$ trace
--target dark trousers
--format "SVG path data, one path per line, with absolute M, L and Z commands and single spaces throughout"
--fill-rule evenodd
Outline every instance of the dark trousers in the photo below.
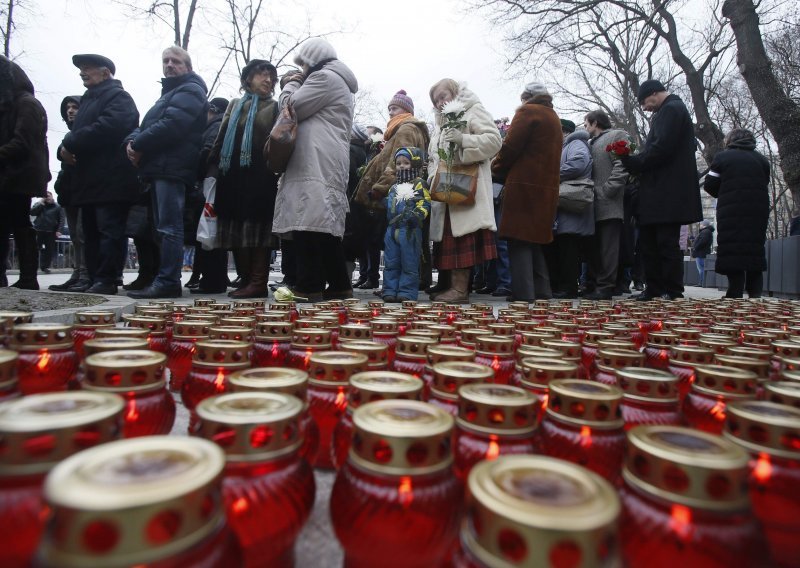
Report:
M 554 292 L 560 292 L 570 297 L 577 297 L 578 287 L 578 280 L 580 272 L 580 257 L 581 245 L 584 239 L 581 235 L 573 234 L 561 234 L 555 236 L 552 243 L 543 247 L 550 277 L 551 286 Z
M 129 204 L 125 203 L 111 203 L 107 204 L 89 205 L 82 207 L 81 212 L 84 230 L 86 263 L 92 283 L 116 284 L 120 267 L 124 265 L 127 248 L 127 238 L 125 233 Z
M 227 287 L 228 283 L 227 271 L 228 251 L 223 249 L 205 250 L 199 246 L 195 250 L 194 271 L 200 275 L 199 283 L 199 287 L 204 290 L 224 291 Z
M 674 297 L 682 295 L 684 289 L 683 284 L 683 254 L 679 246 L 680 230 L 681 224 L 655 224 L 639 227 L 639 237 L 645 274 L 646 294 L 652 297 L 660 296 L 664 294 Z
M 760 298 L 763 290 L 763 271 L 737 271 L 727 273 L 728 281 L 728 289 L 725 297 L 732 298 L 742 298 L 746 288 L 749 298 Z
M 384 211 L 368 210 L 357 220 L 366 226 L 358 230 L 361 231 L 366 244 L 359 256 L 359 276 L 367 278 L 370 283 L 377 285 L 380 279 L 380 267 L 381 251 L 383 247 L 386 227 L 385 215 Z
M 294 241 L 281 239 L 281 271 L 283 275 L 283 284 L 291 287 L 296 285 L 297 277 L 297 265 L 296 260 L 295 245 Z
M 51 268 L 53 254 L 55 250 L 55 232 L 47 231 L 37 231 L 36 234 L 38 250 L 39 250 L 39 266 L 42 270 Z
M 511 240 L 507 240 L 510 267 L 512 297 L 517 300 L 524 301 L 532 301 L 536 299 L 548 299 L 552 297 L 552 293 L 548 270 L 542 250 L 542 245 Z
M 325 291 L 327 285 L 329 290 L 335 292 L 341 292 L 351 289 L 351 284 L 345 263 L 345 258 L 341 239 L 332 235 L 325 233 L 302 231 L 295 231 L 293 235 L 296 258 L 296 286 L 298 294 L 307 293 L 321 293 Z
M 619 262 L 620 246 L 620 238 L 622 231 L 622 219 L 610 219 L 595 223 L 595 233 L 592 238 L 590 265 L 597 291 L 606 294 L 613 294 L 617 284 L 617 274 Z
M 20 265 L 22 269 L 22 262 L 23 248 L 20 244 L 29 239 L 35 242 L 36 234 L 31 224 L 29 214 L 31 198 L 29 196 L 9 194 L 5 195 L 0 194 L 0 274 L 5 275 L 8 258 L 10 235 L 14 235 L 20 257 Z M 33 276 L 36 277 L 36 264 L 32 264 Z

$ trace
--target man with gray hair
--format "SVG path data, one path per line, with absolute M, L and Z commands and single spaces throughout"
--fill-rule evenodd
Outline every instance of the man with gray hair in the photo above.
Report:
M 208 109 L 207 88 L 202 78 L 192 71 L 192 61 L 187 51 L 175 45 L 163 50 L 162 59 L 164 77 L 162 81 L 162 96 L 146 114 L 140 127 L 128 135 L 127 154 L 132 164 L 139 168 L 140 178 L 148 183 L 153 205 L 154 216 L 161 256 L 160 266 L 155 280 L 148 288 L 128 292 L 128 296 L 139 299 L 181 297 L 181 272 L 183 253 L 183 215 L 186 188 L 194 184 L 196 178 L 197 160 L 201 150 Z

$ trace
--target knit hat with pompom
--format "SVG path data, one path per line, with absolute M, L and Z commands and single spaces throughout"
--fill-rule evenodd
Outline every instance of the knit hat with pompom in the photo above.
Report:
M 409 113 L 414 115 L 414 105 L 413 101 L 407 94 L 406 90 L 399 90 L 393 97 L 389 102 L 388 105 L 389 106 L 395 105 L 405 110 Z

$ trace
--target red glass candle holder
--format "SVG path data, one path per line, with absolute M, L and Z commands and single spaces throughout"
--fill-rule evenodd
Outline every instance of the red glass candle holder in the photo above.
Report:
M 800 381 L 788 380 L 790 381 L 782 381 L 770 382 L 765 385 L 765 389 L 763 395 L 764 400 L 793 407 L 800 409 Z
M 18 385 L 17 371 L 18 359 L 18 354 L 13 351 L 0 349 L 0 402 L 14 399 L 20 396 Z
M 97 328 L 102 327 L 114 327 L 116 323 L 116 316 L 114 312 L 92 311 L 79 311 L 74 314 L 74 322 L 71 333 L 75 349 L 81 359 L 84 357 L 83 345 L 85 341 L 94 338 Z
M 578 365 L 579 377 L 583 379 L 588 377 L 580 364 L 581 362 L 581 345 L 578 343 L 556 339 L 547 339 L 542 341 L 541 346 L 546 348 L 555 349 L 561 352 L 561 359 L 569 361 Z
M 389 366 L 388 359 L 388 349 L 387 345 L 376 342 L 374 339 L 370 341 L 349 341 L 339 345 L 339 350 L 343 352 L 361 354 L 367 356 L 368 360 L 367 367 L 369 371 L 379 371 L 388 370 Z
M 64 391 L 75 378 L 78 368 L 79 360 L 70 333 L 72 326 L 52 323 L 16 324 L 12 333 L 11 348 L 18 352 L 18 384 L 20 392 L 24 395 Z
M 729 404 L 723 436 L 740 446 L 749 453 L 749 488 L 754 513 L 763 526 L 770 549 L 772 561 L 781 566 L 792 566 L 800 556 L 800 543 L 796 538 L 800 531 L 800 497 L 796 489 L 800 481 L 800 410 L 769 402 L 746 401 Z
M 512 386 L 519 386 L 524 374 L 522 361 L 527 358 L 534 358 L 554 360 L 561 360 L 561 354 L 558 350 L 523 344 L 516 350 L 516 363 L 514 373 L 511 380 Z
M 695 370 L 698 366 L 712 364 L 714 356 L 714 351 L 704 347 L 688 345 L 676 345 L 671 348 L 671 356 L 667 371 L 679 378 L 679 397 L 682 402 L 690 390 L 695 380 Z
M 44 567 L 73 568 L 96 565 L 111 566 L 144 566 L 162 568 L 201 566 L 205 568 L 223 568 L 242 565 L 241 546 L 226 522 L 221 487 L 225 456 L 215 444 L 202 439 L 155 436 L 113 442 L 87 450 L 62 462 L 51 472 L 45 484 L 45 497 L 52 511 L 38 556 L 39 563 Z
M 291 346 L 293 327 L 291 323 L 280 321 L 266 321 L 257 323 L 253 348 L 253 367 L 285 367 Z
M 623 392 L 623 396 L 621 409 L 626 431 L 638 425 L 682 425 L 684 421 L 681 413 L 678 392 L 679 379 L 667 371 L 650 368 L 626 367 L 616 371 L 617 384 Z
M 721 434 L 724 426 L 727 404 L 731 402 L 755 399 L 758 385 L 757 377 L 755 373 L 731 367 L 715 365 L 708 365 L 695 368 L 696 378 L 689 393 L 682 403 L 682 410 L 688 425 L 703 431 L 715 434 Z
M 534 405 L 536 424 L 540 423 L 548 404 L 549 396 L 549 383 L 555 380 L 577 378 L 579 366 L 574 363 L 557 359 L 551 359 L 532 357 L 523 359 L 521 377 L 517 385 L 535 396 Z
M 422 396 L 422 400 L 427 401 L 430 397 L 430 390 L 433 379 L 433 366 L 439 363 L 452 361 L 473 362 L 475 358 L 475 352 L 471 350 L 449 344 L 447 345 L 432 345 L 427 348 L 426 359 L 426 363 L 421 378 L 424 384 Z
M 457 345 L 464 348 L 475 350 L 477 345 L 477 338 L 484 336 L 493 336 L 492 332 L 487 329 L 477 328 L 468 328 L 462 329 Z
M 140 328 L 130 327 L 102 327 L 95 330 L 95 339 L 118 338 L 132 338 L 148 340 L 149 330 Z
M 593 380 L 606 385 L 616 386 L 617 382 L 616 375 L 616 370 L 627 367 L 643 367 L 645 362 L 645 358 L 644 354 L 638 351 L 618 349 L 601 349 L 595 361 L 596 365 L 596 371 Z
M 478 383 L 493 383 L 494 371 L 489 367 L 472 362 L 464 362 L 456 361 L 438 363 L 433 366 L 433 380 L 430 391 L 429 403 L 436 406 L 454 416 L 458 415 L 458 396 L 459 388 L 464 385 Z
M 313 470 L 299 452 L 303 442 L 301 419 L 303 404 L 291 395 L 263 392 L 243 392 L 212 397 L 201 402 L 196 409 L 199 417 L 194 435 L 217 443 L 226 454 L 226 464 L 223 485 L 223 495 L 228 521 L 241 543 L 246 566 L 294 566 L 294 544 L 314 505 L 315 485 Z
M 384 400 L 364 405 L 355 411 L 353 444 L 347 461 L 337 475 L 331 495 L 331 515 L 335 533 L 345 552 L 345 565 L 354 568 L 380 566 L 426 567 L 439 566 L 447 561 L 455 545 L 461 513 L 463 489 L 453 474 L 450 441 L 454 419 L 446 413 L 423 402 L 398 400 Z
M 387 346 L 387 351 L 388 363 L 391 367 L 393 363 L 397 346 L 398 338 L 400 335 L 400 326 L 399 322 L 395 320 L 379 319 L 373 319 L 370 323 L 372 334 L 372 340 Z
M 191 369 L 192 360 L 195 350 L 195 343 L 207 339 L 210 326 L 206 323 L 189 320 L 175 323 L 173 327 L 173 336 L 167 351 L 167 367 L 170 372 L 169 391 L 180 392 L 183 384 Z
M 453 562 L 454 568 L 484 568 L 488 566 L 589 566 L 608 567 L 621 565 L 617 528 L 621 506 L 615 490 L 607 481 L 585 469 L 563 461 L 541 456 L 503 456 L 494 461 L 484 461 L 474 467 L 468 479 L 469 495 L 468 515 L 461 528 L 461 541 Z
M 123 319 L 127 326 L 137 328 L 148 330 L 147 338 L 151 350 L 166 354 L 168 353 L 169 339 L 167 332 L 167 320 L 163 318 L 144 316 L 123 315 Z
M 338 341 L 339 345 L 346 342 L 353 341 L 367 341 L 372 340 L 373 336 L 372 328 L 368 324 L 349 323 L 339 325 L 338 330 Z
M 27 396 L 20 399 L 0 403 L 0 435 L 3 450 L 0 454 L 0 563 L 4 566 L 30 566 L 39 542 L 48 512 L 42 498 L 42 486 L 46 475 L 60 460 L 90 447 L 117 439 L 120 434 L 123 403 L 119 397 L 100 393 L 66 392 Z
M 601 339 L 613 339 L 613 334 L 607 331 L 597 329 L 587 330 L 581 349 L 581 362 L 588 376 L 593 376 L 594 363 L 598 353 L 599 349 L 597 341 Z
M 667 370 L 669 366 L 672 346 L 678 344 L 679 338 L 677 334 L 669 331 L 654 331 L 648 334 L 648 339 L 643 351 L 645 358 L 644 365 L 651 368 Z
M 294 330 L 289 352 L 286 357 L 286 366 L 298 369 L 305 371 L 309 371 L 310 359 L 313 354 L 331 350 L 331 334 L 330 330 L 317 328 L 301 328 Z
M 769 565 L 766 546 L 761 529 L 751 512 L 747 492 L 747 454 L 732 443 L 718 436 L 676 426 L 639 426 L 629 431 L 623 476 L 624 482 L 620 490 L 622 509 L 620 528 L 624 564 L 628 566 L 708 566 L 743 567 Z
M 779 380 L 782 363 L 783 358 L 800 359 L 800 342 L 789 340 L 777 340 L 772 342 L 770 346 L 772 351 L 771 364 L 771 368 L 769 378 L 772 380 Z M 734 355 L 739 353 L 730 353 Z
M 621 409 L 622 392 L 618 387 L 582 380 L 565 379 L 550 382 L 550 395 L 547 408 L 535 436 L 538 453 L 572 462 L 585 467 L 616 485 L 620 476 L 625 438 Z
M 426 363 L 428 347 L 437 345 L 436 339 L 426 337 L 406 335 L 406 336 L 398 338 L 396 349 L 395 358 L 390 367 L 391 370 L 412 375 L 418 378 L 422 377 Z
M 497 384 L 510 384 L 515 368 L 514 345 L 513 337 L 509 336 L 482 336 L 477 339 L 476 350 L 475 363 L 482 365 L 489 366 L 494 372 L 494 377 L 493 381 Z
M 422 381 L 411 375 L 387 371 L 372 371 L 352 375 L 349 380 L 348 401 L 347 408 L 334 428 L 331 449 L 331 461 L 335 469 L 339 470 L 346 460 L 350 449 L 353 430 L 353 423 L 352 416 L 355 410 L 363 404 L 380 400 L 398 399 L 405 400 L 419 400 L 423 389 Z
M 85 358 L 86 376 L 84 389 L 96 392 L 104 392 L 121 396 L 125 401 L 123 432 L 124 438 L 168 434 L 172 429 L 175 419 L 176 411 L 174 399 L 167 389 L 164 374 L 166 356 L 160 353 L 146 350 L 128 350 L 98 353 Z
M 149 345 L 146 339 L 142 338 L 120 336 L 118 337 L 106 337 L 91 339 L 84 342 L 84 360 L 80 363 L 74 380 L 68 386 L 68 390 L 76 390 L 80 389 L 85 380 L 86 372 L 85 357 L 98 353 L 102 353 L 110 351 L 127 350 L 149 350 Z
M 479 384 L 469 384 L 459 388 L 458 415 L 456 419 L 454 450 L 454 471 L 460 479 L 465 480 L 474 466 L 480 461 L 497 459 L 500 455 L 525 454 L 534 454 L 533 434 L 536 426 L 535 400 L 533 395 L 522 388 L 505 385 Z

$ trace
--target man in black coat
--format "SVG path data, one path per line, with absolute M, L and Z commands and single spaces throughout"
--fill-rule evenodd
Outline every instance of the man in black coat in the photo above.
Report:
M 628 171 L 639 178 L 637 219 L 645 272 L 646 290 L 636 299 L 649 300 L 658 297 L 669 299 L 683 297 L 683 254 L 679 246 L 680 226 L 702 220 L 702 214 L 695 154 L 697 148 L 692 120 L 686 107 L 680 98 L 667 92 L 664 86 L 657 80 L 647 80 L 641 84 L 638 94 L 639 103 L 645 111 L 654 113 L 649 133 L 642 152 L 632 156 L 622 157 L 622 161 Z
M 177 46 L 171 46 L 162 53 L 163 70 L 162 95 L 145 116 L 140 127 L 128 136 L 127 153 L 131 163 L 138 167 L 140 178 L 149 184 L 161 256 L 159 271 L 153 283 L 143 290 L 127 292 L 129 296 L 137 299 L 181 297 L 181 273 L 183 254 L 183 219 L 186 188 L 193 186 L 196 180 L 197 162 L 202 145 L 208 110 L 207 88 L 202 78 L 192 71 L 192 63 L 188 52 Z
M 701 224 L 700 230 L 692 245 L 691 252 L 696 261 L 696 266 L 698 271 L 700 286 L 704 286 L 705 260 L 709 253 L 710 255 L 713 244 L 713 234 L 715 229 L 709 220 L 704 220 Z
M 39 251 L 40 270 L 49 275 L 55 246 L 55 241 L 65 223 L 64 211 L 56 202 L 51 192 L 47 191 L 46 196 L 34 205 L 29 214 L 35 218 L 33 226 L 37 234 L 37 243 Z
M 70 188 L 70 204 L 81 208 L 81 221 L 84 231 L 86 264 L 91 282 L 90 286 L 75 284 L 68 291 L 85 291 L 90 293 L 117 294 L 117 277 L 127 251 L 126 223 L 129 209 L 140 193 L 140 187 L 134 169 L 126 159 L 123 144 L 125 135 L 138 125 L 139 114 L 133 99 L 114 76 L 116 70 L 113 61 L 101 55 L 93 54 L 79 54 L 72 57 L 73 64 L 80 69 L 80 77 L 87 90 L 81 98 L 81 106 L 71 129 L 63 139 L 59 153 L 62 164 L 73 166 Z

